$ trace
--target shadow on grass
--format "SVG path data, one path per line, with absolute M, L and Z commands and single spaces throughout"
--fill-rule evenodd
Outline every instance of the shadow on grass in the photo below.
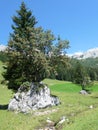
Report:
M 1 105 L 0 103 L 0 110 L 7 110 L 8 108 L 8 104 Z

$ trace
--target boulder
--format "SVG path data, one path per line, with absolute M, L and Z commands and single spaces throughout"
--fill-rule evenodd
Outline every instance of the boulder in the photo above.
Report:
M 21 112 L 25 113 L 29 113 L 30 111 L 44 108 L 56 105 L 58 105 L 60 102 L 58 98 L 59 97 L 57 97 L 53 95 L 51 95 L 50 90 L 47 86 L 48 85 L 46 85 L 42 83 L 32 83 L 31 88 L 29 91 L 25 92 L 21 92 L 19 88 L 19 90 L 10 101 L 9 105 L 8 106 L 8 110 Z
M 88 93 L 86 90 L 82 90 L 81 89 L 80 94 L 85 95 L 89 94 Z

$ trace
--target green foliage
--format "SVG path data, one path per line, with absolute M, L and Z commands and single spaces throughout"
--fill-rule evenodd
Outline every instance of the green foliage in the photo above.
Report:
M 66 53 L 66 49 L 70 48 L 69 47 L 69 41 L 67 40 L 63 40 L 59 37 L 61 36 L 58 36 L 57 43 L 55 47 L 54 53 L 55 52 L 54 54 L 58 56 L 59 55 L 64 55 Z
M 0 55 L 0 61 L 5 62 L 7 61 L 8 57 L 6 53 L 6 52 L 3 51 L 3 53 L 1 50 Z
M 20 86 L 22 84 L 27 81 L 30 82 L 39 82 L 43 80 L 45 78 L 50 76 L 48 75 L 52 72 L 53 68 L 55 72 L 60 74 L 59 69 L 62 65 L 63 69 L 66 65 L 66 55 L 62 56 L 61 53 L 62 51 L 64 54 L 65 49 L 69 47 L 69 42 L 64 40 L 61 40 L 59 37 L 57 44 L 55 45 L 54 46 L 53 42 L 55 39 L 54 35 L 52 34 L 50 30 L 45 31 L 40 27 L 35 27 L 36 23 L 36 19 L 33 15 L 32 17 L 32 12 L 26 8 L 26 6 L 23 1 L 20 7 L 20 10 L 17 11 L 17 15 L 15 16 L 13 16 L 13 20 L 14 24 L 12 26 L 13 32 L 10 37 L 10 39 L 8 43 L 7 53 L 8 55 L 8 59 L 6 71 L 4 75 L 5 79 L 9 81 L 8 85 L 8 89 L 9 88 L 17 90 Z M 52 62 L 55 62 L 53 59 L 55 56 L 56 64 Z M 61 66 L 58 65 L 60 64 Z
M 96 58 L 88 58 L 84 60 L 81 61 L 83 65 L 87 70 L 88 74 L 90 77 L 90 79 L 94 81 L 94 80 L 98 80 L 98 57 Z
M 92 83 L 90 79 L 90 78 L 87 73 L 86 70 L 79 61 L 76 63 L 76 65 L 74 69 L 73 78 L 73 82 L 77 84 L 80 84 L 82 88 L 82 90 L 86 90 L 89 85 L 90 87 Z
M 51 31 L 49 30 L 45 31 L 40 27 L 38 28 L 36 28 L 36 32 L 35 36 L 36 34 L 36 39 L 37 49 L 41 51 L 41 52 L 47 56 L 49 55 L 49 53 L 53 51 L 52 45 L 53 47 L 53 42 L 55 39 L 55 38 Z
M 20 86 L 20 85 L 26 81 L 32 82 L 38 82 L 44 79 L 49 72 L 48 69 L 48 62 L 47 62 L 45 54 L 41 51 L 43 50 L 39 50 L 38 44 L 42 44 L 42 40 L 46 39 L 48 43 L 49 37 L 47 40 L 46 36 L 48 35 L 51 36 L 50 33 L 50 32 L 45 33 L 41 28 L 35 28 L 36 20 L 34 16 L 32 16 L 32 12 L 27 9 L 23 1 L 20 7 L 20 10 L 17 11 L 17 16 L 14 16 L 13 19 L 14 25 L 12 25 L 13 31 L 13 32 L 9 41 L 7 50 L 8 54 L 8 59 L 7 70 L 5 74 L 4 75 L 5 79 L 9 81 L 8 88 L 14 89 L 17 90 Z M 46 41 L 43 43 L 44 44 Z M 41 35 L 42 33 L 42 37 Z M 44 38 L 43 36 L 44 34 Z
M 50 65 L 52 69 L 51 72 L 50 78 L 55 78 L 59 80 L 67 80 L 68 74 L 69 73 L 67 73 L 70 67 L 69 60 L 69 58 L 65 55 L 61 55 L 55 56 L 55 55 L 51 57 L 50 61 Z
M 92 82 L 96 80 L 97 82 L 98 78 L 98 58 L 93 58 L 83 59 L 79 60 L 81 59 L 77 60 L 79 59 L 70 58 L 69 62 L 70 66 L 70 68 L 66 71 L 67 73 L 67 77 L 69 78 L 64 80 L 70 81 L 74 81 L 74 74 L 76 70 L 78 64 L 77 64 L 79 61 L 80 65 L 80 69 L 81 67 L 80 72 L 79 71 L 78 69 L 77 72 L 78 73 L 81 73 L 79 76 L 81 75 L 82 76 L 81 74 L 84 73 L 82 74 L 85 75 L 84 80 L 88 81 L 87 80 L 87 78 L 89 82 L 90 80 L 90 85 L 92 80 Z M 76 73 L 75 75 L 77 75 Z M 82 71 L 83 69 L 83 72 Z M 78 76 L 77 77 L 79 78 Z
M 30 89 L 31 85 L 31 83 L 27 81 L 23 83 L 22 83 L 19 89 L 20 92 L 26 92 Z

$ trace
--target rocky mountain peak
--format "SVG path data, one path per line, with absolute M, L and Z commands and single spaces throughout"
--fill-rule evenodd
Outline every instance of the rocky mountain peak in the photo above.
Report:
M 94 48 L 90 49 L 84 52 L 79 52 L 75 53 L 71 56 L 72 58 L 81 59 L 91 58 L 95 58 L 98 57 L 98 48 Z
M 7 47 L 7 46 L 0 44 L 0 51 L 4 51 Z

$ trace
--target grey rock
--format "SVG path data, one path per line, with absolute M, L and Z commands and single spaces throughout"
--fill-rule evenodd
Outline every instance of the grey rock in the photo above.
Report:
M 31 88 L 28 92 L 22 92 L 18 91 L 14 96 L 12 100 L 11 98 L 9 105 L 8 106 L 8 110 L 21 112 L 25 113 L 29 113 L 31 110 L 35 110 L 44 108 L 56 105 L 58 105 L 60 102 L 58 98 L 58 97 L 51 95 L 50 90 L 47 86 L 41 83 L 35 84 L 36 83 L 32 83 Z
M 86 90 L 82 90 L 81 89 L 80 94 L 85 95 L 89 94 L 88 93 Z

